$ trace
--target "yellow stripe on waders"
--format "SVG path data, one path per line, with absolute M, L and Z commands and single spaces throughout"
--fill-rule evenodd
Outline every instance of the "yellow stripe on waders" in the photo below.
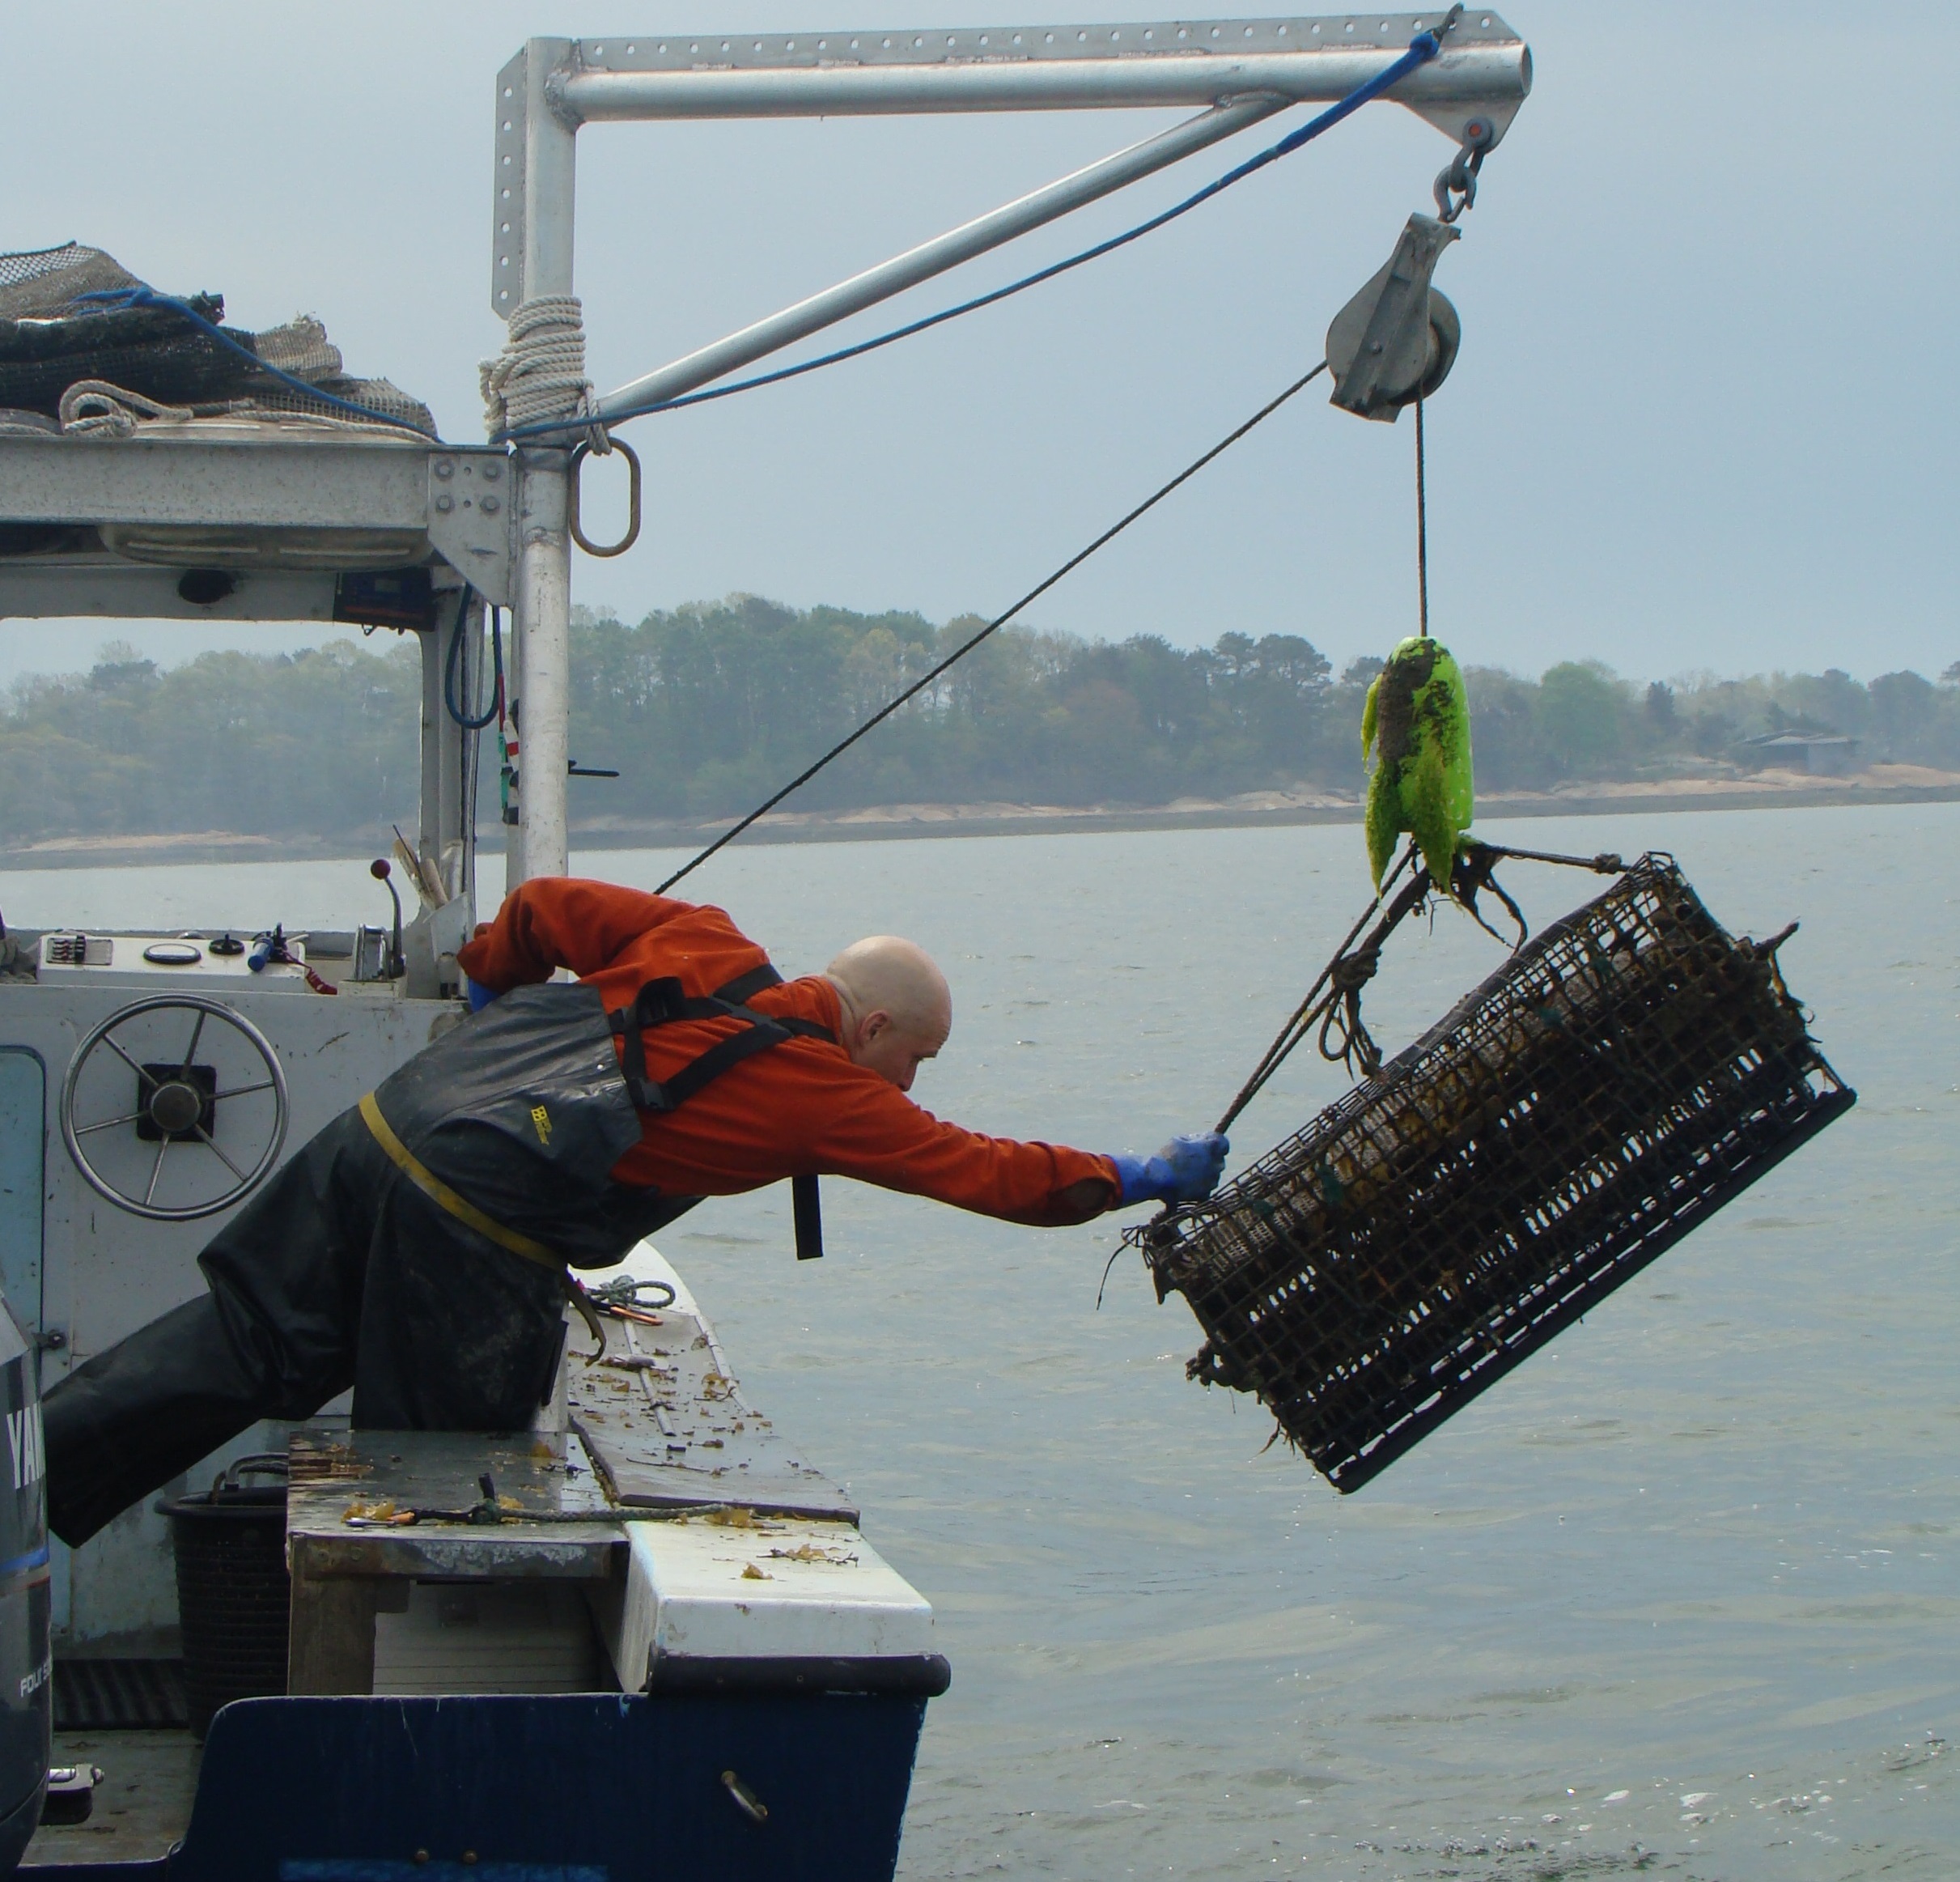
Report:
M 359 1100 L 358 1112 L 379 1145 L 408 1179 L 447 1213 L 507 1251 L 559 1272 L 567 1294 L 604 1351 L 605 1332 L 583 1290 L 573 1281 L 564 1259 L 548 1247 L 496 1221 L 435 1175 L 402 1142 L 381 1111 L 373 1092 Z

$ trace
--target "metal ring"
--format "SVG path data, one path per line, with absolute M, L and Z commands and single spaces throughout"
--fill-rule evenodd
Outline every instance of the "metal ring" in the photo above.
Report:
M 104 1018 L 83 1038 L 70 1061 L 61 1091 L 57 1112 L 64 1143 L 80 1175 L 94 1191 L 117 1206 L 146 1220 L 169 1221 L 193 1221 L 222 1212 L 256 1190 L 269 1173 L 285 1141 L 290 1120 L 290 1102 L 283 1070 L 272 1043 L 252 1022 L 218 1002 L 197 996 L 159 996 L 134 1002 Z M 93 1167 L 81 1146 L 74 1118 L 74 1095 L 83 1065 L 116 1027 L 146 1013 L 179 1009 L 220 1019 L 242 1034 L 257 1051 L 267 1072 L 274 1104 L 274 1125 L 268 1144 L 254 1167 L 230 1188 L 203 1204 L 171 1208 L 138 1200 L 114 1187 Z M 159 1145 L 159 1164 L 170 1138 Z
M 572 540 L 588 554 L 598 559 L 610 559 L 623 554 L 634 546 L 640 533 L 642 513 L 642 469 L 639 459 L 630 446 L 616 440 L 611 448 L 626 458 L 629 469 L 629 524 L 625 535 L 612 546 L 593 544 L 583 533 L 580 519 L 580 475 L 583 460 L 592 454 L 591 444 L 582 443 L 574 450 L 571 461 L 568 499 L 568 527 Z

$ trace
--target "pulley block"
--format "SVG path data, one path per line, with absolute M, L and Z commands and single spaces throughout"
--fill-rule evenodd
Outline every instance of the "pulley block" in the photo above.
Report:
M 1430 215 L 1411 214 L 1388 261 L 1336 316 L 1327 331 L 1326 355 L 1335 385 L 1330 402 L 1364 418 L 1394 423 L 1404 406 L 1433 394 L 1448 376 L 1461 345 L 1461 323 L 1453 305 L 1430 284 L 1433 270 L 1448 244 L 1460 238 L 1460 231 Z

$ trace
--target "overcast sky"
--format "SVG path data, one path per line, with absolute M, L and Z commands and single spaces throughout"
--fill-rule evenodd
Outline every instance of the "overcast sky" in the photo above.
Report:
M 1534 672 L 1563 657 L 1597 657 L 1634 676 L 1842 665 L 1860 676 L 1954 662 L 1956 181 L 1960 19 L 1949 5 L 1618 6 L 1519 0 L 1505 14 L 1533 44 L 1537 83 L 1438 277 L 1463 316 L 1464 350 L 1430 421 L 1434 622 L 1462 659 Z M 649 472 L 641 546 L 617 563 L 576 562 L 575 597 L 624 614 L 732 592 L 946 616 L 996 610 L 1318 357 L 1328 320 L 1382 261 L 1450 150 L 1412 114 L 1384 104 L 1144 243 L 1013 302 L 808 381 L 630 427 Z M 316 312 L 355 372 L 388 375 L 430 401 L 446 436 L 480 438 L 476 363 L 500 342 L 488 291 L 493 76 L 527 34 L 674 30 L 735 19 L 730 2 L 511 5 L 12 4 L 0 13 L 10 98 L 0 120 L 0 248 L 89 241 L 167 291 L 221 291 L 232 321 L 253 328 Z M 1173 120 L 1115 113 L 775 124 L 596 126 L 581 134 L 578 265 L 594 375 L 602 390 Z M 1148 631 L 1190 644 L 1230 630 L 1301 632 L 1339 661 L 1414 630 L 1411 424 L 1371 425 L 1331 410 L 1315 389 L 1040 605 L 1037 623 L 1100 636 Z M 999 282 L 1162 206 L 1277 134 L 1270 125 L 859 320 L 851 336 Z M 0 675 L 78 667 L 119 632 L 163 659 L 266 633 L 0 622 Z M 741 23 L 761 29 L 1009 22 L 966 3 L 821 13 L 807 0 L 743 0 Z

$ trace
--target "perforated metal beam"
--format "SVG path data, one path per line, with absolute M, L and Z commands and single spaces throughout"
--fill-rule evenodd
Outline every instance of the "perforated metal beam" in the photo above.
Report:
M 565 129 L 605 121 L 1211 106 L 1263 93 L 1297 102 L 1337 100 L 1373 74 L 1419 32 L 1440 25 L 1444 8 L 1415 12 L 1271 19 L 797 34 L 676 33 L 531 41 L 499 75 L 492 307 L 506 316 L 536 287 L 526 206 L 528 172 L 541 148 L 536 118 L 541 101 Z M 1495 12 L 1470 8 L 1449 28 L 1441 53 L 1389 94 L 1458 142 L 1473 117 L 1500 139 L 1531 87 L 1531 55 L 1523 39 Z

